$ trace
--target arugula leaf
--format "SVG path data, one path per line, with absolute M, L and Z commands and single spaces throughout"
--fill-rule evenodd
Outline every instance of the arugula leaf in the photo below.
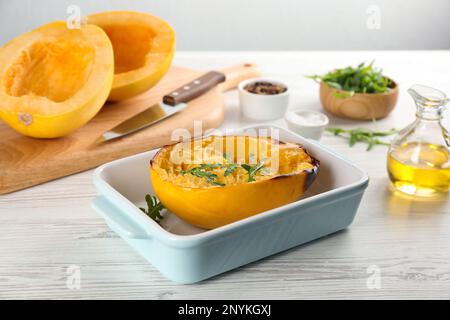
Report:
M 331 81 L 327 81 L 327 84 L 332 87 L 339 90 L 342 90 L 342 86 L 337 82 Z
M 339 98 L 347 98 L 352 96 L 356 93 L 382 93 L 388 91 L 390 88 L 391 82 L 387 77 L 383 76 L 381 69 L 377 69 L 373 67 L 374 61 L 367 65 L 363 62 L 359 64 L 356 68 L 350 66 L 345 68 L 333 70 L 323 75 L 319 75 L 305 76 L 318 82 L 322 81 L 331 87 L 340 90 L 347 92 L 336 92 L 334 95 Z
M 211 169 L 216 168 L 220 168 L 223 166 L 220 164 L 214 164 L 202 163 L 201 165 L 200 163 L 200 168 L 203 169 L 207 169 L 207 168 Z
M 248 175 L 248 182 L 256 181 L 254 177 L 264 166 L 264 161 L 260 161 L 260 162 L 254 165 L 245 164 L 241 164 L 241 167 L 247 171 Z
M 181 176 L 182 175 L 189 174 L 196 176 L 200 178 L 204 178 L 210 183 L 214 185 L 223 186 L 225 185 L 216 181 L 217 177 L 217 175 L 210 171 L 206 171 L 206 169 L 210 168 L 214 168 L 221 167 L 221 165 L 217 164 L 202 164 L 198 167 L 194 167 L 188 170 L 184 171 L 184 170 L 180 171 Z
M 147 204 L 148 209 L 145 209 L 141 207 L 139 209 L 155 221 L 159 223 L 163 218 L 161 214 L 161 210 L 165 208 L 162 203 L 158 200 L 156 196 L 152 196 L 148 193 L 145 197 L 145 200 Z
M 232 164 L 230 164 L 227 168 L 224 173 L 224 176 L 227 176 L 231 174 L 238 168 L 238 165 L 234 163 Z
M 369 151 L 376 145 L 385 145 L 389 146 L 390 143 L 381 140 L 376 137 L 383 137 L 392 135 L 398 133 L 398 130 L 394 129 L 387 131 L 375 131 L 368 129 L 360 128 L 348 130 L 340 128 L 327 128 L 326 131 L 331 133 L 336 136 L 340 136 L 349 140 L 349 145 L 350 147 L 354 146 L 357 142 L 362 142 L 368 145 L 366 150 Z
M 229 163 L 224 173 L 224 175 L 225 177 L 233 173 L 238 167 L 238 166 L 235 162 L 234 164 L 228 153 L 225 152 L 223 155 L 223 156 L 228 163 Z
M 347 130 L 345 130 L 341 128 L 327 128 L 326 130 L 329 132 L 335 134 L 333 135 L 338 135 L 346 131 Z
M 232 163 L 232 159 L 231 159 L 229 154 L 226 152 L 223 153 L 223 157 L 228 163 Z
M 254 165 L 246 164 L 245 163 L 240 165 L 232 162 L 227 153 L 222 154 L 228 163 L 229 164 L 201 164 L 188 170 L 181 170 L 180 173 L 181 175 L 190 174 L 202 178 L 206 179 L 210 184 L 221 186 L 225 186 L 225 184 L 217 181 L 218 176 L 214 173 L 207 170 L 217 168 L 225 168 L 224 177 L 228 176 L 240 167 L 246 170 L 248 174 L 248 182 L 256 181 L 254 177 L 260 170 L 264 169 L 264 160 Z M 254 159 L 256 155 L 250 154 L 250 158 Z

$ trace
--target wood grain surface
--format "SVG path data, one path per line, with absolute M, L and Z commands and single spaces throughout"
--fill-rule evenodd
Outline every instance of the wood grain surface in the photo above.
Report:
M 166 279 L 111 231 L 99 215 L 89 206 L 96 193 L 92 180 L 92 170 L 77 174 L 24 190 L 0 196 L 0 298 L 60 299 L 64 298 L 87 299 L 311 299 L 369 299 L 450 298 L 450 202 L 447 197 L 426 201 L 403 197 L 390 190 L 385 164 L 387 148 L 378 145 L 368 153 L 365 145 L 357 144 L 351 149 L 345 140 L 324 133 L 321 143 L 341 154 L 368 172 L 370 181 L 354 222 L 347 230 L 259 261 L 194 285 L 178 285 Z M 321 110 L 318 85 L 302 75 L 324 73 L 334 68 L 376 59 L 378 65 L 399 82 L 401 90 L 397 106 L 389 116 L 375 123 L 351 121 L 329 115 L 331 126 L 349 128 L 362 127 L 381 130 L 404 127 L 414 119 L 415 105 L 405 90 L 414 83 L 421 83 L 450 91 L 450 51 L 395 51 L 307 52 L 178 52 L 174 63 L 196 69 L 214 69 L 248 60 L 256 62 L 268 77 L 283 79 L 290 86 L 291 94 L 290 110 Z M 240 114 L 237 91 L 225 93 L 225 118 L 221 130 L 255 124 Z M 67 286 L 74 267 L 79 268 L 80 288 Z M 379 270 L 380 286 L 371 287 L 368 283 Z M 269 123 L 285 127 L 284 119 L 280 119 Z M 450 118 L 447 111 L 444 124 L 450 128 Z
M 340 98 L 335 95 L 336 92 L 344 93 L 345 91 L 334 89 L 322 81 L 320 84 L 320 99 L 324 109 L 336 116 L 357 120 L 364 120 L 381 119 L 389 115 L 397 104 L 399 88 L 396 82 L 392 90 L 384 93 L 374 94 L 368 94 L 356 93 L 352 96 L 347 98 Z
M 185 129 L 192 133 L 194 120 L 201 121 L 204 129 L 216 128 L 223 122 L 224 114 L 222 92 L 236 86 L 238 81 L 258 75 L 256 67 L 250 64 L 241 64 L 222 70 L 228 78 L 224 84 L 217 86 L 201 96 L 189 102 L 188 107 L 181 112 L 150 127 L 120 139 L 99 145 L 94 141 L 104 132 L 145 109 L 161 101 L 164 95 L 202 75 L 206 71 L 196 71 L 186 68 L 172 67 L 167 74 L 155 87 L 143 94 L 133 98 L 114 103 L 107 103 L 95 117 L 84 126 L 67 136 L 56 139 L 36 139 L 23 136 L 11 129 L 4 123 L 0 123 L 0 194 L 10 192 L 95 167 L 101 164 L 123 157 L 141 152 L 174 142 L 171 138 L 173 130 L 179 128 Z

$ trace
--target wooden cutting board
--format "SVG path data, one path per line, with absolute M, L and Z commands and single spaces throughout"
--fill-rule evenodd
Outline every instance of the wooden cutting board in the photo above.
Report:
M 172 67 L 162 80 L 154 88 L 139 96 L 123 101 L 115 103 L 107 103 L 94 119 L 68 136 L 56 139 L 36 139 L 23 136 L 11 129 L 5 124 L 0 121 L 0 194 L 4 194 L 92 168 L 109 161 L 142 152 L 174 142 L 171 138 L 173 130 L 179 128 L 184 128 L 192 134 L 194 121 L 202 121 L 203 130 L 217 127 L 222 123 L 224 116 L 224 110 L 222 92 L 236 87 L 239 82 L 248 78 L 259 76 L 258 72 L 253 64 L 241 64 L 226 69 L 220 70 L 226 74 L 226 81 L 212 89 L 203 95 L 189 102 L 187 107 L 181 112 L 150 127 L 121 139 L 98 145 L 94 142 L 102 133 L 161 100 L 164 95 L 189 82 L 206 72 L 179 67 Z

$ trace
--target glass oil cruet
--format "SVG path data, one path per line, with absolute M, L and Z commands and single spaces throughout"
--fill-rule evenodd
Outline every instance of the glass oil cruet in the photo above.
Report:
M 413 98 L 417 107 L 416 120 L 400 131 L 393 141 L 388 152 L 387 167 L 390 179 L 395 189 L 414 196 L 432 196 L 447 193 L 450 186 L 450 134 L 443 126 L 441 122 L 443 108 L 450 101 L 443 92 L 433 88 L 420 85 L 414 85 L 408 91 Z

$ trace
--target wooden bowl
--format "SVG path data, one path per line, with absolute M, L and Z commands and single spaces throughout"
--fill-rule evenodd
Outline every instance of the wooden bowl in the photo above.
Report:
M 344 98 L 335 97 L 335 92 L 345 93 L 346 91 L 336 89 L 323 82 L 320 83 L 320 97 L 321 103 L 325 110 L 339 117 L 357 120 L 365 120 L 380 119 L 386 117 L 395 107 L 398 97 L 398 84 L 391 80 L 390 91 L 383 93 L 355 93 L 352 97 Z

